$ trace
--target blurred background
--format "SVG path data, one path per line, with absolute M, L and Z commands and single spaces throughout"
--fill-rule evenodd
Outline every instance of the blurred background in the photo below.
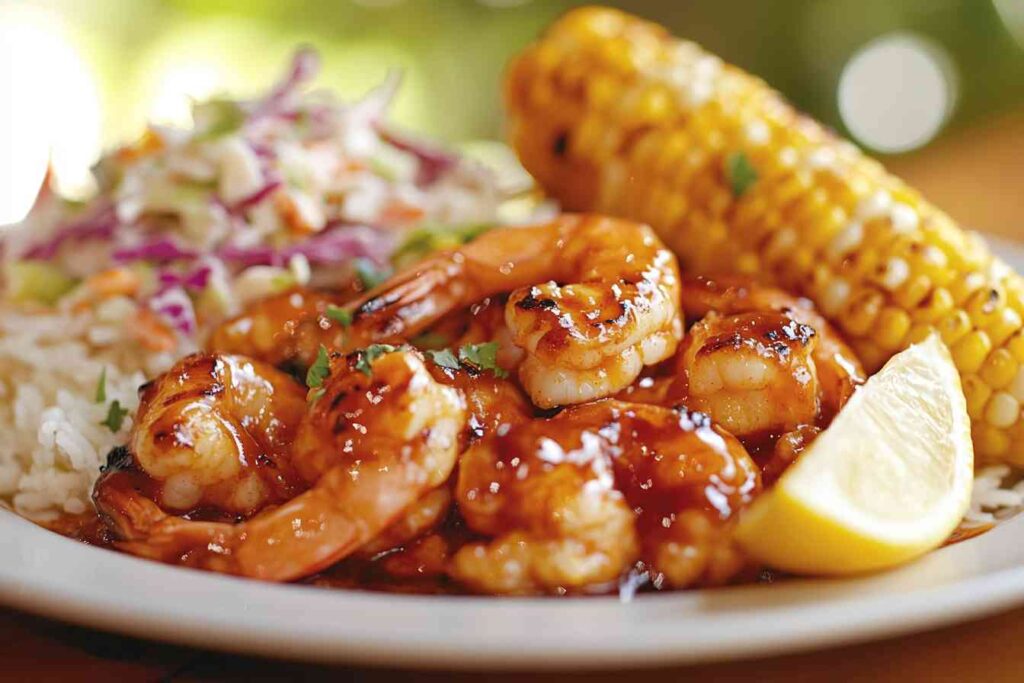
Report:
M 504 63 L 562 11 L 578 3 L 559 0 L 0 0 L 0 224 L 18 221 L 27 210 L 50 159 L 61 191 L 77 197 L 90 191 L 89 168 L 102 150 L 139 135 L 146 121 L 188 125 L 190 99 L 223 93 L 243 96 L 259 92 L 281 73 L 295 45 L 308 43 L 319 49 L 325 65 L 317 83 L 355 98 L 381 80 L 390 67 L 404 70 L 405 81 L 392 116 L 409 128 L 449 142 L 501 138 L 500 77 Z M 639 0 L 609 3 L 653 19 L 768 80 L 801 107 L 870 150 L 968 226 L 1024 237 L 1024 10 L 1022 0 Z

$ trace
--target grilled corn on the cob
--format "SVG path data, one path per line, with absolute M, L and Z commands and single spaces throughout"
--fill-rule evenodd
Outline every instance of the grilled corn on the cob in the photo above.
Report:
M 897 351 L 937 330 L 950 348 L 962 378 L 980 459 L 1024 465 L 1024 331 L 1024 280 L 991 255 L 982 242 L 858 150 L 797 111 L 760 80 L 645 21 L 609 8 L 585 8 L 569 12 L 511 64 L 505 84 L 511 139 L 526 168 L 568 209 L 606 212 L 652 223 L 690 271 L 748 273 L 808 295 L 844 332 L 869 369 L 876 369 Z

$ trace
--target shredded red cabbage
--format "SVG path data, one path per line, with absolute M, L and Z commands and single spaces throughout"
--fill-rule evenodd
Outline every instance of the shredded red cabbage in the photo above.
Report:
M 142 260 L 158 262 L 167 262 L 195 258 L 199 255 L 197 251 L 181 247 L 172 239 L 165 237 L 161 237 L 135 246 L 115 249 L 112 254 L 114 261 L 120 263 L 129 263 Z
M 261 202 L 284 184 L 278 179 L 272 179 L 267 181 L 264 186 L 249 196 L 244 198 L 227 208 L 228 212 L 234 215 L 238 215 L 255 205 Z
M 204 264 L 183 273 L 179 273 L 169 270 L 162 270 L 157 273 L 157 279 L 161 286 L 161 291 L 175 287 L 182 287 L 198 291 L 204 290 L 209 281 L 213 269 L 209 264 Z
M 452 153 L 442 149 L 402 135 L 382 124 L 378 124 L 376 128 L 382 139 L 394 147 L 415 156 L 419 163 L 416 180 L 418 186 L 430 186 L 459 163 L 459 157 Z
M 302 84 L 314 78 L 320 67 L 319 57 L 315 50 L 309 47 L 302 47 L 294 53 L 289 70 L 283 79 L 277 83 L 265 97 L 255 103 L 250 114 L 250 120 L 279 113 L 284 105 Z
M 183 289 L 174 287 L 159 293 L 150 299 L 149 307 L 175 329 L 186 336 L 193 336 L 197 329 L 197 320 L 191 299 Z
M 108 239 L 113 235 L 117 222 L 116 210 L 112 204 L 102 203 L 93 209 L 91 213 L 58 229 L 45 241 L 34 245 L 25 251 L 23 258 L 34 260 L 50 260 L 54 258 L 62 246 L 66 243 L 97 239 Z
M 377 263 L 384 263 L 391 249 L 391 240 L 384 232 L 365 226 L 340 226 L 334 228 L 328 227 L 323 233 L 297 244 L 278 249 L 266 246 L 242 247 L 226 245 L 217 250 L 217 256 L 224 261 L 242 266 L 265 265 L 284 267 L 292 256 L 299 255 L 305 256 L 311 264 L 338 264 L 354 258 L 368 258 Z

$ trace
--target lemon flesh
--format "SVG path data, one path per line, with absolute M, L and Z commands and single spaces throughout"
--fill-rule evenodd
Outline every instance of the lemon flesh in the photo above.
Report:
M 802 574 L 845 575 L 881 569 L 904 563 L 942 544 L 961 520 L 969 504 L 973 479 L 973 452 L 968 415 L 958 373 L 944 344 L 934 336 L 896 355 L 852 397 L 829 426 L 781 477 L 773 489 L 758 498 L 743 516 L 737 529 L 737 540 L 751 557 L 777 569 Z

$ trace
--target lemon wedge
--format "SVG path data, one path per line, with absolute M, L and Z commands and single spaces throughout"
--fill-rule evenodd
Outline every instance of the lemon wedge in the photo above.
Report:
M 844 575 L 881 569 L 904 563 L 942 544 L 961 520 L 969 504 L 973 478 L 973 450 L 969 420 L 958 372 L 945 345 L 935 335 L 895 356 L 852 397 L 836 417 L 771 489 L 755 501 L 742 517 L 737 530 L 738 541 L 751 557 L 772 567 L 799 574 Z

